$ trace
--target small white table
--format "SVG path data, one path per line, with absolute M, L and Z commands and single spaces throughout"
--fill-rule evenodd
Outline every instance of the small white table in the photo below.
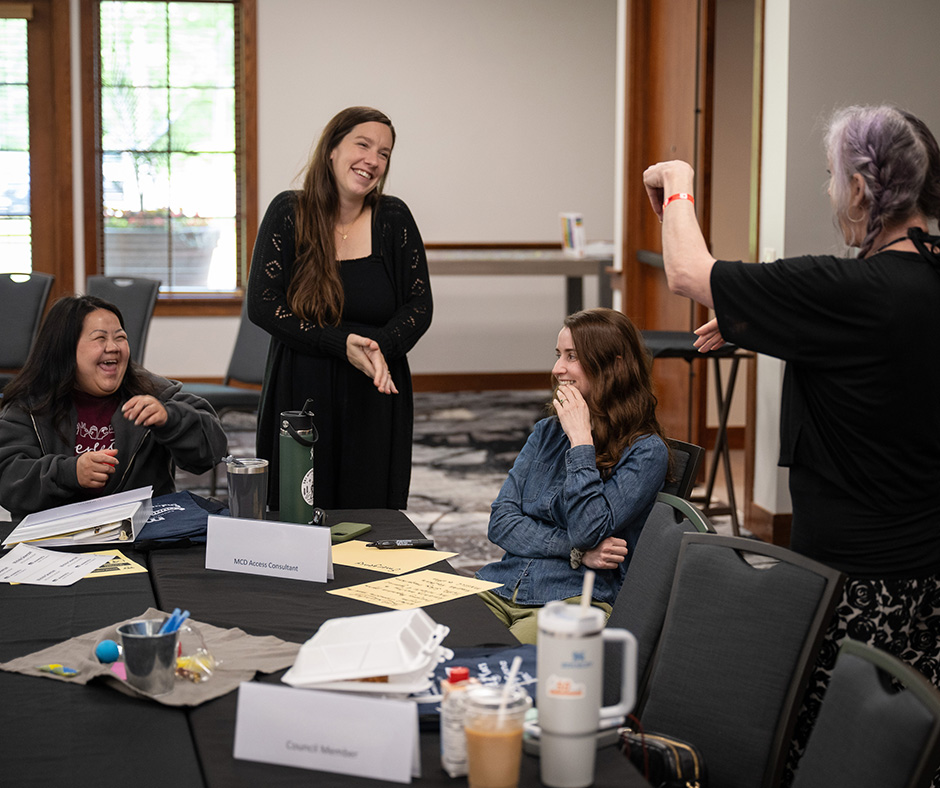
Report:
M 591 254 L 581 257 L 575 257 L 554 249 L 513 249 L 499 248 L 489 249 L 470 248 L 466 249 L 428 249 L 426 253 L 431 276 L 454 275 L 488 276 L 507 275 L 542 276 L 564 276 L 566 280 L 566 315 L 583 309 L 583 281 L 585 276 L 598 275 L 598 297 L 600 306 L 608 307 L 612 306 L 612 296 L 606 269 L 613 264 L 613 255 Z

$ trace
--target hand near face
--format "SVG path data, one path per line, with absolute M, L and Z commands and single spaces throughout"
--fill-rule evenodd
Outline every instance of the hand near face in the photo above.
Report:
M 611 536 L 606 538 L 596 547 L 584 553 L 581 560 L 583 565 L 595 570 L 606 569 L 614 569 L 624 562 L 628 552 L 626 540 Z
M 392 379 L 386 362 L 377 342 L 371 339 L 354 334 L 349 334 L 346 341 L 347 360 L 355 367 L 373 379 L 373 384 L 382 394 L 397 394 L 398 390 Z
M 84 453 L 78 457 L 76 469 L 78 482 L 82 488 L 91 489 L 99 489 L 103 487 L 118 465 L 117 450 L 111 449 Z
M 593 445 L 593 439 L 591 433 L 591 417 L 588 405 L 580 391 L 573 385 L 560 385 L 556 390 L 552 404 L 563 428 L 572 446 L 581 445 Z
M 123 405 L 122 414 L 128 420 L 140 426 L 163 426 L 168 418 L 166 410 L 162 403 L 154 397 L 149 395 L 138 395 L 130 399 Z

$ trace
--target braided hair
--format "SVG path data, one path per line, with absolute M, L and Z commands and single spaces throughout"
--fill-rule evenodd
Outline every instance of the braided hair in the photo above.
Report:
M 859 245 L 861 258 L 869 253 L 876 238 L 886 226 L 902 222 L 918 213 L 932 219 L 940 219 L 940 150 L 934 137 L 924 123 L 914 115 L 891 106 L 853 106 L 837 111 L 830 122 L 826 143 L 831 169 L 831 190 L 836 208 L 836 221 L 841 224 L 858 222 L 849 215 L 849 187 L 855 173 L 863 179 L 865 201 L 868 208 L 868 221 L 864 236 Z

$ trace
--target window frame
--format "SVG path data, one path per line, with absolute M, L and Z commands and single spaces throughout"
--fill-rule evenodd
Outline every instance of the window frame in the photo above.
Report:
M 236 229 L 236 261 L 239 271 L 240 288 L 229 292 L 203 293 L 160 293 L 154 314 L 161 316 L 239 316 L 258 223 L 257 172 L 257 57 L 256 49 L 257 0 L 235 0 L 236 69 L 235 78 L 235 103 L 237 188 L 236 209 L 241 218 Z M 85 276 L 103 273 L 103 230 L 101 170 L 99 165 L 101 136 L 99 0 L 80 0 L 81 31 L 82 95 L 88 98 L 82 102 L 83 213 Z M 188 2 L 221 2 L 225 0 L 184 0 Z
M 74 253 L 73 228 L 71 87 L 70 52 L 70 17 L 69 0 L 31 0 L 31 2 L 4 2 L 4 16 L 27 19 L 28 60 L 31 248 L 32 271 L 39 273 L 48 273 L 55 277 L 50 294 L 50 303 L 60 296 L 74 291 Z

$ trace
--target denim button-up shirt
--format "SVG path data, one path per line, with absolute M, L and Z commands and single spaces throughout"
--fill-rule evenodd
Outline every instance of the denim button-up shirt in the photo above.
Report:
M 492 507 L 488 530 L 489 539 L 507 552 L 500 561 L 486 565 L 475 575 L 482 580 L 503 584 L 492 592 L 518 605 L 543 605 L 549 601 L 577 596 L 581 593 L 585 566 L 574 571 L 569 564 L 572 547 L 587 551 L 611 535 L 626 539 L 629 553 L 617 569 L 596 571 L 593 599 L 613 604 L 627 570 L 632 552 L 666 476 L 669 450 L 657 435 L 645 435 L 626 448 L 611 476 L 603 481 L 597 467 L 594 447 L 586 444 L 572 447 L 556 416 L 539 420 L 515 462 Z

